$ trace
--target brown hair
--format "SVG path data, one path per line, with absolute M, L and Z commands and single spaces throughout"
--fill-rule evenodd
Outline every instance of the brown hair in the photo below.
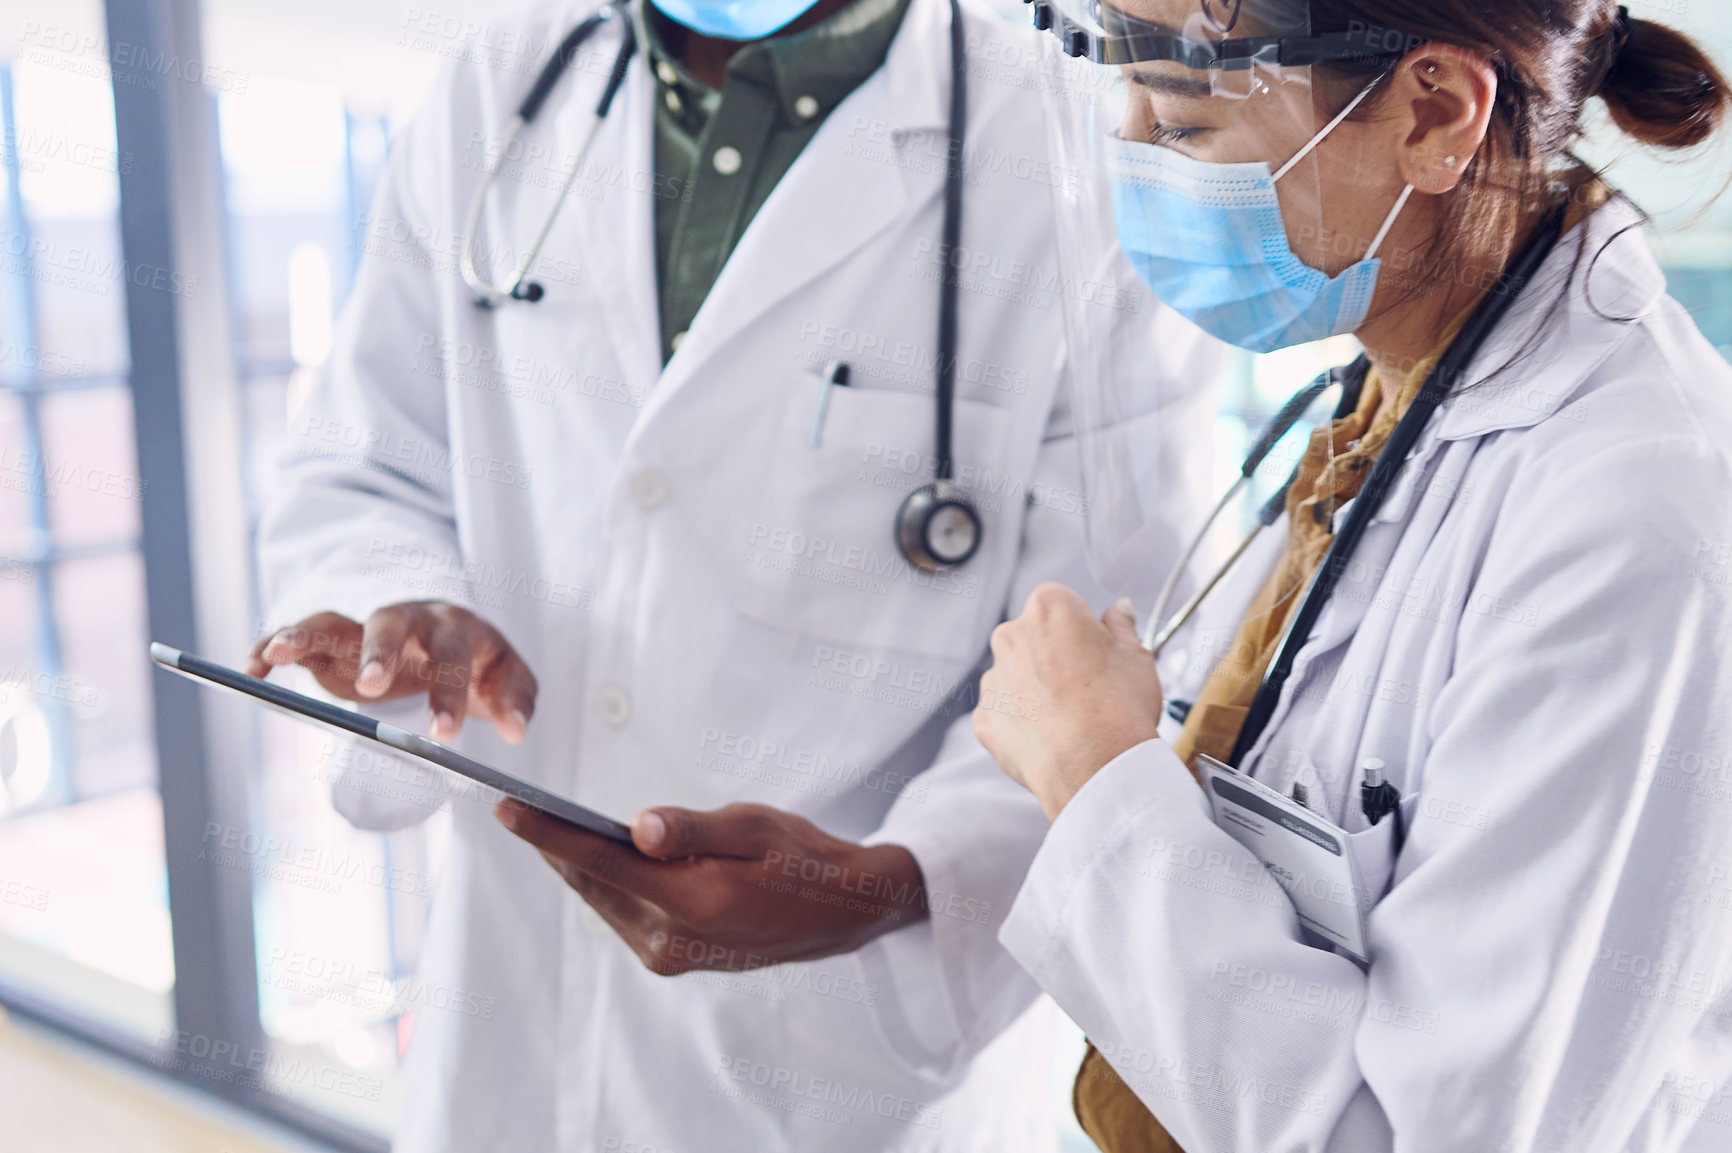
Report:
M 1388 32 L 1411 47 L 1434 41 L 1482 53 L 1498 70 L 1499 88 L 1488 137 L 1451 198 L 1431 258 L 1454 252 L 1468 259 L 1496 260 L 1507 251 L 1524 210 L 1552 195 L 1561 160 L 1575 173 L 1577 187 L 1591 174 L 1570 152 L 1582 133 L 1581 115 L 1590 98 L 1604 100 L 1617 127 L 1639 142 L 1662 149 L 1686 149 L 1710 139 L 1732 112 L 1732 91 L 1722 73 L 1690 39 L 1667 26 L 1631 17 L 1615 0 L 1309 0 L 1313 31 Z M 1360 88 L 1389 67 L 1386 60 L 1325 64 L 1325 74 Z

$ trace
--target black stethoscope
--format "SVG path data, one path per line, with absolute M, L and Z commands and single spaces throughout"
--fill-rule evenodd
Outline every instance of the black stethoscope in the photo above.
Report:
M 1436 366 L 1396 427 L 1325 554 L 1301 602 L 1291 618 L 1249 708 L 1228 763 L 1238 768 L 1269 725 L 1295 662 L 1363 538 L 1365 531 L 1387 498 L 1409 454 L 1432 415 L 1449 394 L 1560 239 L 1565 213 L 1559 210 L 1541 226 L 1514 261 L 1505 279 L 1481 302 Z M 1248 481 L 1270 451 L 1329 386 L 1341 385 L 1345 391 L 1336 412 L 1337 420 L 1354 410 L 1370 364 L 1363 355 L 1350 366 L 1324 373 L 1286 402 L 1256 441 L 1237 481 L 1216 506 L 1183 555 L 1159 596 L 1144 643 L 1156 655 L 1189 618 L 1264 529 L 1279 519 L 1298 470 L 1258 512 L 1257 525 L 1191 600 L 1170 620 L 1163 620 L 1179 578 L 1217 518 Z M 1182 722 L 1190 705 L 1173 701 L 1168 711 Z M 1382 781 L 1368 787 L 1384 789 Z
M 482 180 L 471 201 L 466 219 L 460 271 L 479 308 L 490 309 L 514 300 L 536 303 L 544 296 L 543 286 L 526 278 L 554 224 L 598 131 L 623 83 L 631 59 L 636 49 L 636 35 L 629 12 L 607 3 L 572 29 L 541 69 L 529 91 L 507 123 L 498 153 L 485 169 Z M 480 273 L 474 260 L 474 243 L 488 194 L 513 143 L 526 126 L 534 122 L 563 72 L 571 67 L 578 51 L 604 23 L 617 15 L 621 30 L 621 41 L 604 88 L 576 156 L 547 217 L 531 246 L 519 261 L 507 285 L 495 286 Z
M 573 28 L 548 60 L 505 127 L 503 144 L 485 170 L 467 214 L 460 270 L 478 308 L 493 309 L 514 300 L 534 303 L 544 297 L 544 286 L 527 278 L 622 84 L 638 43 L 629 11 L 606 4 Z M 579 49 L 606 22 L 617 17 L 622 38 L 604 88 L 576 156 L 543 225 L 505 285 L 495 285 L 482 275 L 474 260 L 474 242 L 488 195 L 512 142 L 536 118 L 562 73 L 569 69 Z M 935 481 L 910 492 L 895 516 L 895 537 L 899 551 L 912 566 L 931 573 L 964 565 L 979 548 L 984 528 L 978 510 L 954 477 L 952 444 L 959 280 L 946 265 L 942 283 L 938 320 L 935 438 Z M 950 0 L 951 82 L 941 253 L 954 253 L 960 241 L 966 110 L 965 34 L 958 0 Z

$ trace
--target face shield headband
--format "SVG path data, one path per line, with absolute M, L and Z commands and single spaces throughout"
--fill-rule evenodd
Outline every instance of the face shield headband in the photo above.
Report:
M 1067 15 L 1051 0 L 1029 0 L 1036 29 L 1052 32 L 1067 55 L 1111 66 L 1166 61 L 1199 71 L 1240 71 L 1258 67 L 1305 67 L 1328 62 L 1393 63 L 1423 41 L 1387 28 L 1355 24 L 1346 31 L 1317 34 L 1256 36 L 1203 40 L 1137 18 L 1105 4 L 1096 5 L 1100 23 L 1092 29 Z M 1215 22 L 1224 32 L 1232 30 L 1240 4 L 1205 0 L 1205 9 L 1219 5 L 1229 11 Z

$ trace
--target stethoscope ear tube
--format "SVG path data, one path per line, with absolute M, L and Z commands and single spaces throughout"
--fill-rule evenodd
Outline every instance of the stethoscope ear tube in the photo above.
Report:
M 1144 642 L 1152 656 L 1158 656 L 1172 638 L 1191 618 L 1203 602 L 1255 541 L 1264 529 L 1273 525 L 1284 512 L 1288 495 L 1298 477 L 1298 466 L 1277 491 L 1267 500 L 1257 513 L 1257 523 L 1199 591 L 1157 631 L 1152 631 L 1159 620 L 1158 616 L 1151 620 L 1151 632 Z M 1248 478 L 1241 478 L 1228 493 L 1229 498 L 1238 492 Z M 1160 609 L 1166 608 L 1165 593 Z M 1169 587 L 1175 582 L 1170 578 Z
M 1309 385 L 1292 396 L 1268 423 L 1250 451 L 1241 470 L 1242 477 L 1250 478 L 1261 465 L 1267 455 L 1327 389 L 1341 382 L 1343 369 L 1333 368 L 1321 374 Z
M 1289 399 L 1266 424 L 1240 469 L 1241 475 L 1213 507 L 1169 573 L 1151 612 L 1143 640 L 1144 647 L 1157 656 L 1254 540 L 1260 530 L 1274 523 L 1284 506 L 1287 493 L 1297 475 L 1297 469 L 1258 513 L 1259 524 L 1195 596 L 1171 620 L 1167 617 L 1177 586 L 1215 522 L 1246 486 L 1269 453 L 1328 388 L 1344 382 L 1360 365 L 1357 361 L 1352 367 L 1327 370 Z
M 514 114 L 508 123 L 501 142 L 498 156 L 483 172 L 481 183 L 472 199 L 466 216 L 463 233 L 464 241 L 459 263 L 460 274 L 474 295 L 474 302 L 478 307 L 489 308 L 512 297 L 522 278 L 515 279 L 508 289 L 500 289 L 483 279 L 474 259 L 474 242 L 488 193 L 496 179 L 503 158 L 522 129 L 524 122 L 520 116 Z
M 613 12 L 611 5 L 606 5 L 580 23 L 569 32 L 539 73 L 531 88 L 517 109 L 515 116 L 525 124 L 533 122 L 563 73 L 570 68 L 577 51 Z M 630 22 L 625 20 L 624 25 L 629 31 Z
M 1148 611 L 1148 627 L 1143 634 L 1143 647 L 1158 657 L 1184 620 L 1167 621 L 1167 609 L 1173 608 L 1173 595 L 1197 551 L 1209 536 L 1209 530 L 1251 480 L 1251 473 L 1240 477 L 1216 502 L 1202 521 L 1202 528 L 1197 529 L 1167 577 L 1153 608 Z M 1212 579 L 1207 586 L 1211 590 L 1215 583 Z
M 1284 511 L 1288 496 L 1299 475 L 1299 469 L 1296 465 L 1294 470 L 1282 485 L 1265 503 L 1256 514 L 1260 527 L 1271 527 Z
M 622 21 L 622 44 L 615 56 L 607 83 L 595 109 L 595 116 L 598 121 L 608 116 L 613 101 L 622 86 L 628 71 L 630 62 L 636 48 L 636 32 L 634 23 L 629 18 Z
M 1451 346 L 1435 366 L 1384 447 L 1290 621 L 1246 715 L 1228 763 L 1236 769 L 1262 736 L 1270 721 L 1295 662 L 1371 522 L 1394 485 L 1394 481 L 1431 416 L 1451 392 L 1516 299 L 1521 296 L 1561 236 L 1565 211 L 1557 210 L 1539 228 L 1512 265 L 1506 279 L 1481 302 Z
M 1199 591 L 1161 628 L 1144 642 L 1152 656 L 1158 656 L 1170 640 L 1189 620 L 1203 602 L 1249 548 L 1267 524 L 1260 522 L 1243 539 L 1226 560 L 1222 563 Z
M 537 302 L 544 294 L 541 284 L 525 281 L 576 179 L 595 136 L 622 85 L 636 49 L 635 31 L 630 15 L 609 4 L 582 21 L 564 39 L 538 75 L 506 126 L 498 153 L 486 167 L 467 212 L 458 269 L 478 308 L 490 309 L 511 300 Z M 561 76 L 571 67 L 578 49 L 606 22 L 617 17 L 621 28 L 621 40 L 607 81 L 589 125 L 551 208 L 537 236 L 516 265 L 509 283 L 498 287 L 483 277 L 473 255 L 487 196 L 510 149 L 524 128 L 535 120 Z

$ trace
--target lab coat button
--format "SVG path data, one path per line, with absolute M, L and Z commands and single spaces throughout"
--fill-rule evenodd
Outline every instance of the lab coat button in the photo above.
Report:
M 729 146 L 724 146 L 717 149 L 713 155 L 712 162 L 714 169 L 723 176 L 735 174 L 740 168 L 742 163 L 742 155 L 736 148 Z
M 608 725 L 616 728 L 624 725 L 630 718 L 632 710 L 631 698 L 624 689 L 616 685 L 605 685 L 597 695 L 597 707 L 601 717 Z
M 631 497 L 640 507 L 647 510 L 655 508 L 666 500 L 671 487 L 665 474 L 655 468 L 644 468 L 635 473 L 630 479 L 628 485 Z

